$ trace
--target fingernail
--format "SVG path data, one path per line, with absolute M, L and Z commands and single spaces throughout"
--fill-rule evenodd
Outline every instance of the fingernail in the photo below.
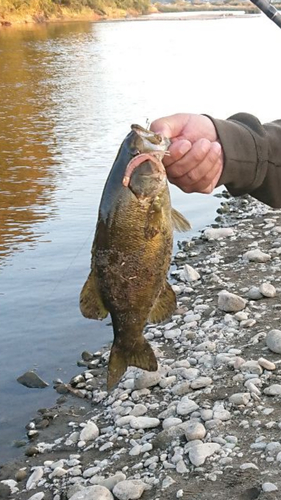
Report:
M 219 155 L 221 152 L 221 146 L 218 142 L 214 142 L 213 145 L 213 149 L 215 153 Z

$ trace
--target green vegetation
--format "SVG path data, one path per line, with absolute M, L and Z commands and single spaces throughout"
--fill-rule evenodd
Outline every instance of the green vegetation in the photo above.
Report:
M 82 18 L 86 17 L 90 18 L 109 17 L 123 17 L 128 14 L 146 14 L 149 10 L 150 0 L 0 0 L 0 20 L 12 21 L 16 20 L 41 22 L 54 19 Z
M 220 0 L 209 2 L 202 2 L 199 0 L 191 0 L 187 1 L 183 0 L 171 0 L 171 3 L 164 3 L 158 2 L 154 4 L 158 12 L 187 12 L 206 11 L 204 12 L 213 11 L 238 11 L 242 10 L 250 14 L 257 14 L 261 11 L 247 0 Z M 274 3 L 275 7 L 280 10 L 281 8 L 281 3 Z

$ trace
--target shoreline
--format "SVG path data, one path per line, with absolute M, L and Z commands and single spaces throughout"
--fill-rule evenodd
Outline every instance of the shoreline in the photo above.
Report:
M 69 383 L 57 381 L 56 389 L 60 396 L 57 405 L 50 409 L 41 409 L 28 425 L 29 443 L 25 449 L 26 456 L 0 466 L 0 498 L 19 500 L 59 500 L 66 498 L 73 500 L 87 500 L 90 492 L 96 500 L 126 499 L 123 487 L 138 488 L 135 498 L 169 500 L 175 498 L 209 500 L 212 496 L 218 500 L 246 500 L 252 498 L 279 499 L 281 487 L 280 469 L 281 457 L 280 429 L 281 425 L 280 397 L 281 393 L 281 347 L 277 354 L 269 346 L 269 332 L 278 329 L 280 323 L 281 263 L 281 210 L 274 210 L 248 197 L 233 199 L 225 193 L 216 222 L 199 235 L 182 243 L 172 262 L 178 303 L 178 309 L 171 319 L 163 324 L 148 326 L 144 332 L 155 351 L 159 364 L 158 372 L 149 373 L 133 368 L 129 369 L 117 388 L 108 395 L 105 385 L 109 350 L 92 354 L 84 351 L 80 375 L 73 377 Z M 231 306 L 227 302 L 227 294 L 217 295 L 224 290 L 237 296 Z

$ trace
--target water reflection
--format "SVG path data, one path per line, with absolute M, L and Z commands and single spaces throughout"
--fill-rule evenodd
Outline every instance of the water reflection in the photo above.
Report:
M 59 26 L 55 25 L 38 29 L 2 30 L 0 34 L 0 65 L 1 69 L 0 90 L 1 105 L 0 112 L 0 267 L 4 263 L 6 256 L 21 248 L 22 243 L 34 244 L 40 234 L 40 223 L 56 215 L 56 203 L 53 194 L 62 178 L 61 159 L 61 147 L 58 147 L 58 133 L 56 119 L 59 100 L 54 98 L 59 82 L 61 83 L 61 64 L 57 64 L 56 56 L 59 50 L 50 51 L 46 41 L 51 39 L 55 50 L 57 38 L 68 48 L 72 38 L 76 40 L 90 30 L 90 23 L 77 23 L 67 26 Z

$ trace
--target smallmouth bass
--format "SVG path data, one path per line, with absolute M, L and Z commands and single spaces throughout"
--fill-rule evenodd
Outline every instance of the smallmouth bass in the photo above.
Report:
M 188 221 L 178 212 L 172 208 L 165 169 L 162 160 L 169 146 L 168 140 L 138 125 L 132 125 L 131 130 L 122 143 L 106 182 L 101 199 L 97 224 L 92 250 L 91 271 L 80 295 L 80 309 L 85 318 L 104 319 L 110 313 L 114 332 L 114 340 L 109 358 L 107 384 L 109 390 L 116 385 L 129 366 L 135 366 L 150 371 L 157 371 L 157 363 L 153 350 L 142 334 L 147 322 L 157 323 L 169 318 L 176 308 L 176 296 L 166 278 L 172 253 L 173 237 L 173 229 L 184 231 L 191 229 Z

